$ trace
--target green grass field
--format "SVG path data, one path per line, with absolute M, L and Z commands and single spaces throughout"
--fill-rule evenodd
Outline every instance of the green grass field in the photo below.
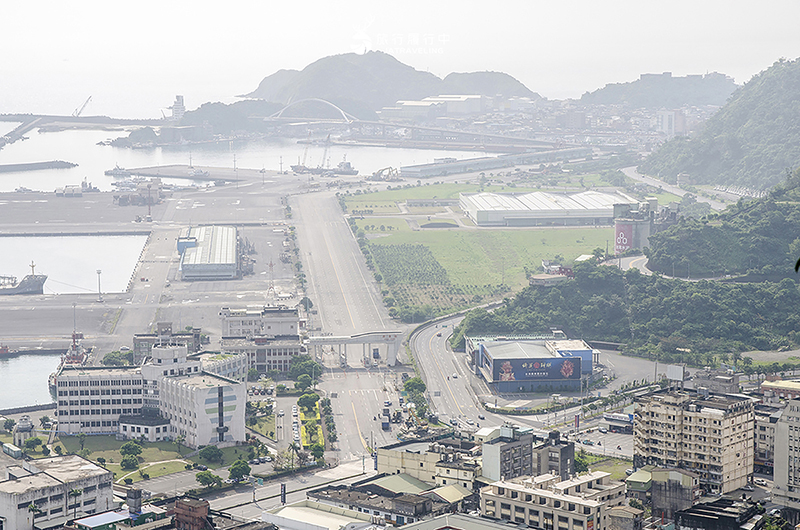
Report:
M 206 465 L 210 469 L 217 469 L 231 464 L 241 457 L 247 459 L 248 452 L 246 446 L 240 447 L 229 447 L 221 449 L 223 454 L 222 462 L 212 462 L 202 458 L 199 456 L 194 456 L 186 460 L 194 463 Z
M 269 416 L 261 417 L 257 418 L 256 423 L 250 426 L 251 428 L 262 435 L 274 440 L 276 427 L 275 418 L 274 414 Z
M 485 291 L 485 285 L 498 285 L 503 281 L 513 290 L 518 290 L 527 284 L 524 267 L 535 270 L 539 268 L 542 259 L 550 259 L 559 254 L 569 263 L 582 254 L 591 254 L 595 248 L 605 249 L 607 242 L 613 239 L 613 228 L 547 228 L 480 230 L 452 229 L 412 231 L 404 221 L 395 219 L 371 218 L 357 221 L 357 225 L 370 236 L 380 234 L 382 237 L 370 237 L 370 244 L 387 245 L 420 243 L 428 247 L 447 272 L 452 285 L 467 289 L 471 292 Z M 364 227 L 392 224 L 397 229 L 388 232 Z
M 623 480 L 627 477 L 626 470 L 631 468 L 633 461 L 618 458 L 606 457 L 589 453 L 583 453 L 592 471 L 604 471 L 611 474 L 611 480 Z

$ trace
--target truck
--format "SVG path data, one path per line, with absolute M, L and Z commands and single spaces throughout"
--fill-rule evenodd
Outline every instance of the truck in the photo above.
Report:
M 391 429 L 389 418 L 390 417 L 384 416 L 382 419 L 382 430 L 386 431 L 390 431 Z

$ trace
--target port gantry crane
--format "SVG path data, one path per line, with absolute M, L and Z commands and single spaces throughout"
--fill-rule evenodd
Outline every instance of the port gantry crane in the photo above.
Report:
M 74 112 L 72 114 L 73 117 L 80 117 L 80 116 L 88 104 L 92 99 L 92 98 L 91 94 L 87 99 L 80 107 L 76 108 Z

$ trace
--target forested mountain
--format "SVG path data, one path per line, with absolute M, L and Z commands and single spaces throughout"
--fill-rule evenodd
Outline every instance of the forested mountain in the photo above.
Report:
M 308 98 L 320 98 L 332 102 L 346 111 L 363 118 L 374 117 L 373 113 L 382 107 L 393 105 L 399 100 L 411 100 L 448 93 L 518 96 L 539 97 L 507 73 L 483 72 L 450 74 L 443 80 L 431 73 L 419 71 L 382 52 L 373 51 L 365 54 L 352 53 L 325 57 L 309 65 L 301 71 L 291 70 L 281 70 L 263 79 L 256 90 L 245 96 L 283 103 Z
M 593 92 L 586 92 L 581 98 L 581 103 L 589 105 L 610 104 L 623 105 L 630 108 L 673 109 L 685 106 L 703 106 L 707 105 L 722 106 L 737 87 L 732 78 L 719 73 L 713 73 L 680 77 L 673 77 L 667 72 L 663 74 L 642 74 L 638 80 L 631 82 L 610 84 Z
M 648 268 L 669 275 L 701 277 L 748 273 L 772 279 L 789 276 L 794 277 L 793 265 L 800 255 L 800 169 L 783 183 L 770 191 L 767 197 L 733 205 L 718 214 L 714 214 L 703 220 L 682 219 L 680 223 L 662 232 L 651 235 L 645 253 L 649 257 Z
M 472 310 L 456 329 L 453 339 L 454 347 L 464 348 L 464 335 L 542 333 L 553 327 L 567 330 L 576 338 L 626 343 L 624 353 L 643 356 L 656 355 L 665 362 L 684 361 L 694 365 L 709 364 L 709 356 L 753 349 L 773 349 L 796 346 L 799 340 L 800 320 L 797 310 L 800 305 L 800 293 L 795 281 L 787 278 L 778 283 L 729 284 L 705 281 L 693 282 L 642 275 L 636 268 L 623 272 L 616 268 L 586 262 L 575 265 L 575 278 L 553 287 L 530 286 L 492 313 L 482 309 Z
M 508 74 L 500 72 L 487 72 L 453 73 L 448 74 L 444 79 L 438 93 L 429 95 L 450 94 L 480 94 L 490 96 L 500 94 L 506 97 L 527 97 L 533 99 L 541 99 L 540 95 L 532 91 L 519 81 Z
M 745 186 L 756 189 L 766 189 L 780 182 L 784 178 L 787 168 L 792 170 L 800 166 L 800 60 L 782 60 L 757 75 L 734 93 L 728 103 L 710 118 L 697 136 L 691 138 L 677 137 L 666 143 L 642 163 L 639 171 L 652 175 L 658 175 L 669 182 L 675 182 L 678 174 L 686 173 L 690 182 Z

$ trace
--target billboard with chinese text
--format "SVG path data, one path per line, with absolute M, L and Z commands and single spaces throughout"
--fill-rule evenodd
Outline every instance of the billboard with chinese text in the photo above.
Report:
M 578 380 L 581 376 L 581 360 L 578 356 L 569 358 L 535 359 L 494 359 L 492 365 L 493 381 L 524 381 L 547 380 Z
M 615 243 L 614 248 L 615 254 L 619 254 L 631 249 L 633 241 L 633 232 L 634 228 L 632 222 L 615 221 Z

